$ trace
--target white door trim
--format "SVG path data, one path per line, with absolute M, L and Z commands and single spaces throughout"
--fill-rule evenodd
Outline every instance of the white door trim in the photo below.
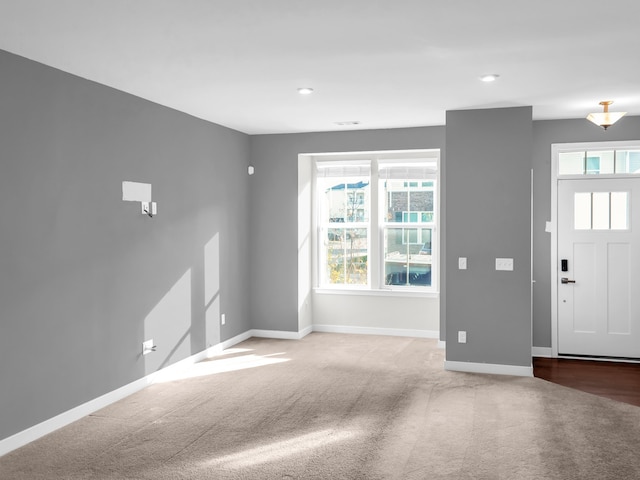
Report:
M 558 297 L 558 221 L 557 209 L 558 205 L 558 158 L 560 152 L 582 150 L 601 150 L 612 149 L 637 148 L 640 146 L 640 140 L 632 140 L 628 141 L 590 142 L 568 143 L 551 144 L 551 227 L 551 325 L 551 334 L 552 340 L 551 355 L 554 359 L 558 357 L 558 313 L 557 309 L 558 305 L 557 301 Z

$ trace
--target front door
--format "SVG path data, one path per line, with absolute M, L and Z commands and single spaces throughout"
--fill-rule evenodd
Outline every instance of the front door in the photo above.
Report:
M 558 354 L 565 355 L 640 358 L 640 178 L 584 179 L 558 180 L 558 306 Z

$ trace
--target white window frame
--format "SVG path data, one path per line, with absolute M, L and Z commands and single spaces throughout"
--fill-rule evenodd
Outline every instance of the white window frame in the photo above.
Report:
M 440 266 L 440 193 L 441 189 L 440 178 L 440 149 L 431 149 L 427 150 L 416 150 L 327 154 L 312 154 L 312 221 L 314 237 L 312 242 L 315 271 L 312 282 L 315 290 L 336 293 L 347 293 L 351 291 L 358 293 L 402 294 L 426 296 L 438 295 Z M 343 163 L 345 166 L 365 160 L 370 162 L 369 224 L 357 228 L 367 228 L 369 233 L 368 244 L 368 285 L 351 285 L 322 283 L 324 265 L 321 238 L 323 225 L 320 219 L 320 194 L 317 190 L 318 183 L 317 162 Z M 378 163 L 403 165 L 420 163 L 426 161 L 436 166 L 432 176 L 423 178 L 418 181 L 434 181 L 434 221 L 425 223 L 421 222 L 411 224 L 412 228 L 432 228 L 431 247 L 432 251 L 431 278 L 431 286 L 401 285 L 385 285 L 384 258 L 384 227 L 402 227 L 405 223 L 386 223 L 383 217 L 385 204 L 379 179 Z

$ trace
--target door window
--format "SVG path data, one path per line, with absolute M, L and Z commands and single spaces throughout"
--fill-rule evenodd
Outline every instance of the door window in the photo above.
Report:
M 618 192 L 576 192 L 574 195 L 574 230 L 629 230 L 629 192 L 624 191 Z

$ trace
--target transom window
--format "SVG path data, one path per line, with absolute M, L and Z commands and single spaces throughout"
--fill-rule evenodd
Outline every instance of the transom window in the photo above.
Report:
M 640 174 L 640 149 L 613 149 L 609 150 L 559 152 L 558 175 L 590 175 L 607 174 L 611 175 L 630 174 Z
M 401 289 L 436 291 L 438 195 L 437 189 L 438 177 L 439 150 L 421 151 L 420 159 L 414 153 L 406 157 L 384 158 L 379 154 L 366 158 L 343 158 L 337 160 L 329 156 L 316 159 L 315 199 L 317 206 L 317 223 L 318 284 L 325 288 L 340 288 Z

